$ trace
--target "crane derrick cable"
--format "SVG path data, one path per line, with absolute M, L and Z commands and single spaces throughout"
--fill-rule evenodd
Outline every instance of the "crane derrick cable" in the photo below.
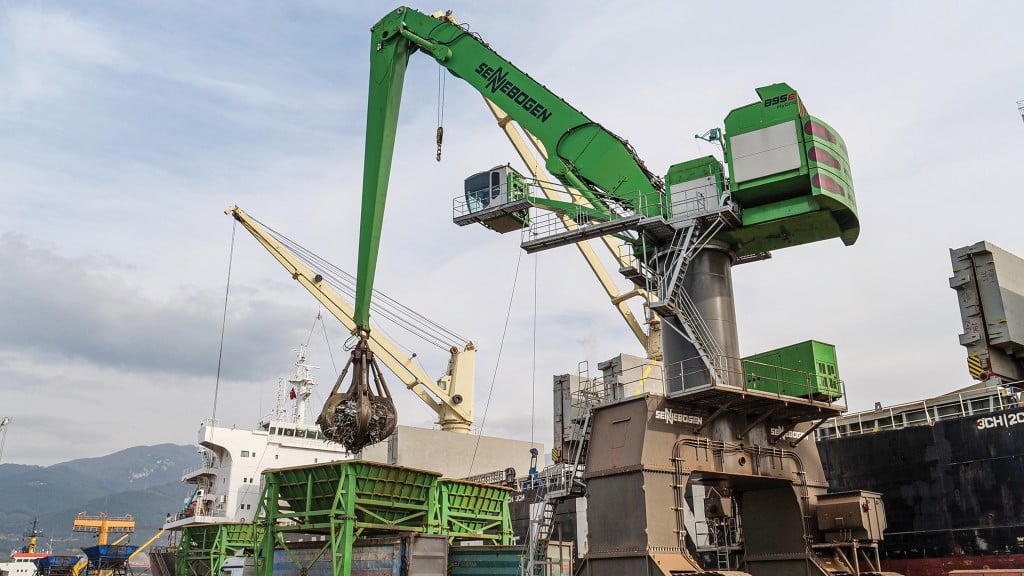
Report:
M 367 332 L 360 329 L 357 333 L 359 339 L 316 421 L 326 439 L 343 445 L 350 452 L 358 452 L 367 446 L 381 442 L 393 433 L 397 423 L 397 411 L 381 370 L 370 347 Z M 372 308 L 376 315 L 446 351 L 456 346 L 466 348 L 469 342 L 451 331 L 381 293 L 375 291 L 376 303 Z M 291 252 L 308 267 L 316 271 L 318 278 L 312 279 L 314 283 L 324 282 L 339 293 L 351 298 L 355 291 L 355 278 L 317 255 L 253 218 L 272 237 Z M 352 370 L 352 381 L 345 392 L 339 392 L 348 374 Z
M 377 317 L 385 319 L 412 334 L 444 350 L 448 350 L 452 346 L 451 342 L 462 342 L 466 341 L 449 330 L 375 290 L 377 304 L 371 307 Z M 354 297 L 354 278 L 316 255 L 296 246 L 288 246 L 298 254 L 312 267 L 321 270 L 320 274 L 330 285 L 350 298 Z
M 374 297 L 371 309 L 377 318 L 385 320 L 442 350 L 448 351 L 453 347 L 464 348 L 470 343 L 467 339 L 386 295 L 374 289 Z M 318 272 L 330 286 L 350 299 L 355 297 L 355 277 L 251 216 L 252 220 L 260 224 L 276 240 L 290 249 L 305 263 Z

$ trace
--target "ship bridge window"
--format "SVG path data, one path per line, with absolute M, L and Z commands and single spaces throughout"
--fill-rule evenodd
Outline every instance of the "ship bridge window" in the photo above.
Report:
M 272 427 L 269 429 L 269 433 L 272 435 L 276 435 L 277 433 L 277 429 L 276 427 Z
M 295 429 L 286 428 L 281 430 L 283 430 L 283 435 L 287 437 L 293 437 L 295 434 Z

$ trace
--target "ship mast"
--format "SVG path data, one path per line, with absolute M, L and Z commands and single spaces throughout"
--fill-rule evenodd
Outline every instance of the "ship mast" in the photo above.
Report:
M 35 553 L 37 538 L 42 534 L 42 530 L 37 528 L 37 519 L 34 518 L 32 528 L 23 535 L 28 539 L 28 543 L 24 550 L 26 552 L 30 554 Z M 5 418 L 1 424 L 6 427 L 6 425 L 9 421 L 9 418 Z
M 260 424 L 266 426 L 272 421 L 287 422 L 301 425 L 305 424 L 308 400 L 311 395 L 315 383 L 311 376 L 312 370 L 320 368 L 306 364 L 307 352 L 307 344 L 302 344 L 297 352 L 296 370 L 294 375 L 287 379 L 279 377 L 278 382 L 277 402 L 272 414 Z M 289 401 L 293 402 L 289 411 Z
M 311 377 L 311 371 L 317 367 L 306 364 L 306 360 L 307 346 L 304 344 L 300 346 L 297 354 L 296 371 L 295 375 L 288 381 L 292 386 L 294 393 L 293 397 L 295 401 L 293 416 L 293 422 L 300 425 L 305 424 L 307 402 L 312 393 L 312 390 L 315 383 Z
M 2 458 L 5 444 L 6 440 L 7 430 L 9 426 L 10 421 L 10 417 L 4 417 L 0 422 L 0 463 L 2 463 Z

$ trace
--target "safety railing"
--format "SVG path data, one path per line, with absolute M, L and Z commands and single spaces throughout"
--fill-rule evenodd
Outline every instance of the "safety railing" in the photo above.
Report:
M 202 447 L 198 452 L 201 458 L 201 462 L 185 469 L 182 473 L 182 481 L 203 474 L 217 474 L 220 469 L 220 461 L 213 452 Z
M 488 211 L 521 200 L 530 200 L 534 198 L 545 198 L 544 189 L 551 190 L 568 195 L 566 188 L 561 183 L 544 181 L 528 178 L 523 178 L 524 188 L 508 193 L 505 197 L 501 196 L 500 187 L 485 188 L 478 191 L 464 193 L 453 198 L 453 219 L 457 219 L 467 216 Z M 486 200 L 481 200 L 481 196 L 485 196 Z
M 940 421 L 973 416 L 991 417 L 987 415 L 1019 408 L 1024 410 L 1024 389 L 1014 385 L 1009 385 L 959 392 L 930 399 L 889 406 L 878 404 L 872 409 L 833 418 L 823 424 L 815 433 L 819 440 L 927 425 Z M 993 422 L 993 427 L 999 423 Z
M 841 379 L 828 375 L 812 373 L 742 359 L 725 355 L 717 355 L 711 363 L 726 377 L 722 379 L 729 384 L 717 388 L 733 389 L 747 393 L 755 393 L 761 396 L 770 395 L 782 400 L 802 399 L 811 402 L 823 403 L 845 409 L 845 384 Z M 668 364 L 665 368 L 665 378 L 668 390 L 691 392 L 717 387 L 706 366 L 698 356 L 682 361 Z
M 653 279 L 657 277 L 656 270 L 636 255 L 634 245 L 630 243 L 624 243 L 618 247 L 618 259 L 624 265 L 637 269 L 645 278 Z
M 712 363 L 724 374 L 729 385 L 716 385 L 709 375 L 708 369 L 698 356 L 662 366 L 657 364 L 634 366 L 614 375 L 591 376 L 586 362 L 580 362 L 580 387 L 573 396 L 573 415 L 578 415 L 593 407 L 625 399 L 644 393 L 667 395 L 684 390 L 688 392 L 716 388 L 773 397 L 787 401 L 801 399 L 846 410 L 844 381 L 834 376 L 800 371 L 725 355 L 716 355 Z
M 484 484 L 490 484 L 509 487 L 516 487 L 518 483 L 515 469 L 511 467 L 503 469 L 474 475 L 462 478 L 462 480 Z
M 588 361 L 578 362 L 577 373 L 580 383 L 578 390 L 572 395 L 572 404 L 575 413 L 581 415 L 586 411 L 613 399 L 611 395 L 612 391 L 603 376 L 591 375 Z
M 517 481 L 519 489 L 524 490 L 536 489 L 539 497 L 546 493 L 559 493 L 562 491 L 566 491 L 571 487 L 571 483 L 573 476 L 573 471 L 571 463 L 558 463 L 537 472 L 535 476 L 528 475 L 519 477 Z
M 589 362 L 583 361 L 578 365 L 579 388 L 574 391 L 571 397 L 571 415 L 567 415 L 572 424 L 568 442 L 571 452 L 564 454 L 560 454 L 556 463 L 541 470 L 534 476 L 519 476 L 517 483 L 521 489 L 541 489 L 540 496 L 546 493 L 567 494 L 579 486 L 573 486 L 580 479 L 585 463 L 585 454 L 580 454 L 581 444 L 586 444 L 587 436 L 588 414 L 593 408 L 617 399 L 612 389 L 606 386 L 604 378 L 600 376 L 592 377 L 589 372 Z
M 522 237 L 523 241 L 547 238 L 567 231 L 587 227 L 591 222 L 590 217 L 581 207 L 576 209 L 574 213 L 565 214 L 546 210 L 535 210 L 530 219 L 529 226 L 524 228 Z
M 724 547 L 738 546 L 740 539 L 740 531 L 736 517 L 721 518 L 700 520 L 695 521 L 694 544 L 698 551 L 706 551 Z
M 718 198 L 717 194 L 699 194 L 682 199 L 678 198 L 680 192 L 672 193 L 671 215 L 669 220 L 675 222 L 681 220 L 696 219 L 720 211 L 729 209 L 727 205 L 723 205 L 722 201 Z
M 585 205 L 579 205 L 578 208 L 559 211 L 548 210 L 538 207 L 532 211 L 529 220 L 529 225 L 523 229 L 522 238 L 523 243 L 534 242 L 569 232 L 581 232 L 591 227 L 604 227 L 630 217 L 637 217 L 647 214 L 662 214 L 663 206 L 661 199 L 641 194 L 632 206 L 622 206 L 621 203 L 608 206 L 613 210 L 614 216 L 611 220 L 593 220 Z M 528 184 L 526 198 L 540 198 L 541 188 L 535 184 Z M 544 182 L 544 187 L 557 186 L 570 198 L 574 195 L 559 184 L 552 184 Z

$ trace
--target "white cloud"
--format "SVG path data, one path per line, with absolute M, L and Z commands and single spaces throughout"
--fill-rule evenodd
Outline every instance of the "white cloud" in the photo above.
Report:
M 14 9 L 7 19 L 7 30 L 14 49 L 26 56 L 72 61 L 81 63 L 108 66 L 114 66 L 124 61 L 123 57 L 108 37 L 95 24 L 78 20 L 68 12 L 47 11 L 36 8 Z
M 0 60 L 0 96 L 11 104 L 16 105 L 53 99 L 73 97 L 74 92 L 82 88 L 88 67 L 113 68 L 128 65 L 129 61 L 121 52 L 106 32 L 94 23 L 77 18 L 69 12 L 44 9 L 37 7 L 28 8 L 20 7 L 12 9 L 0 18 L 4 50 Z

